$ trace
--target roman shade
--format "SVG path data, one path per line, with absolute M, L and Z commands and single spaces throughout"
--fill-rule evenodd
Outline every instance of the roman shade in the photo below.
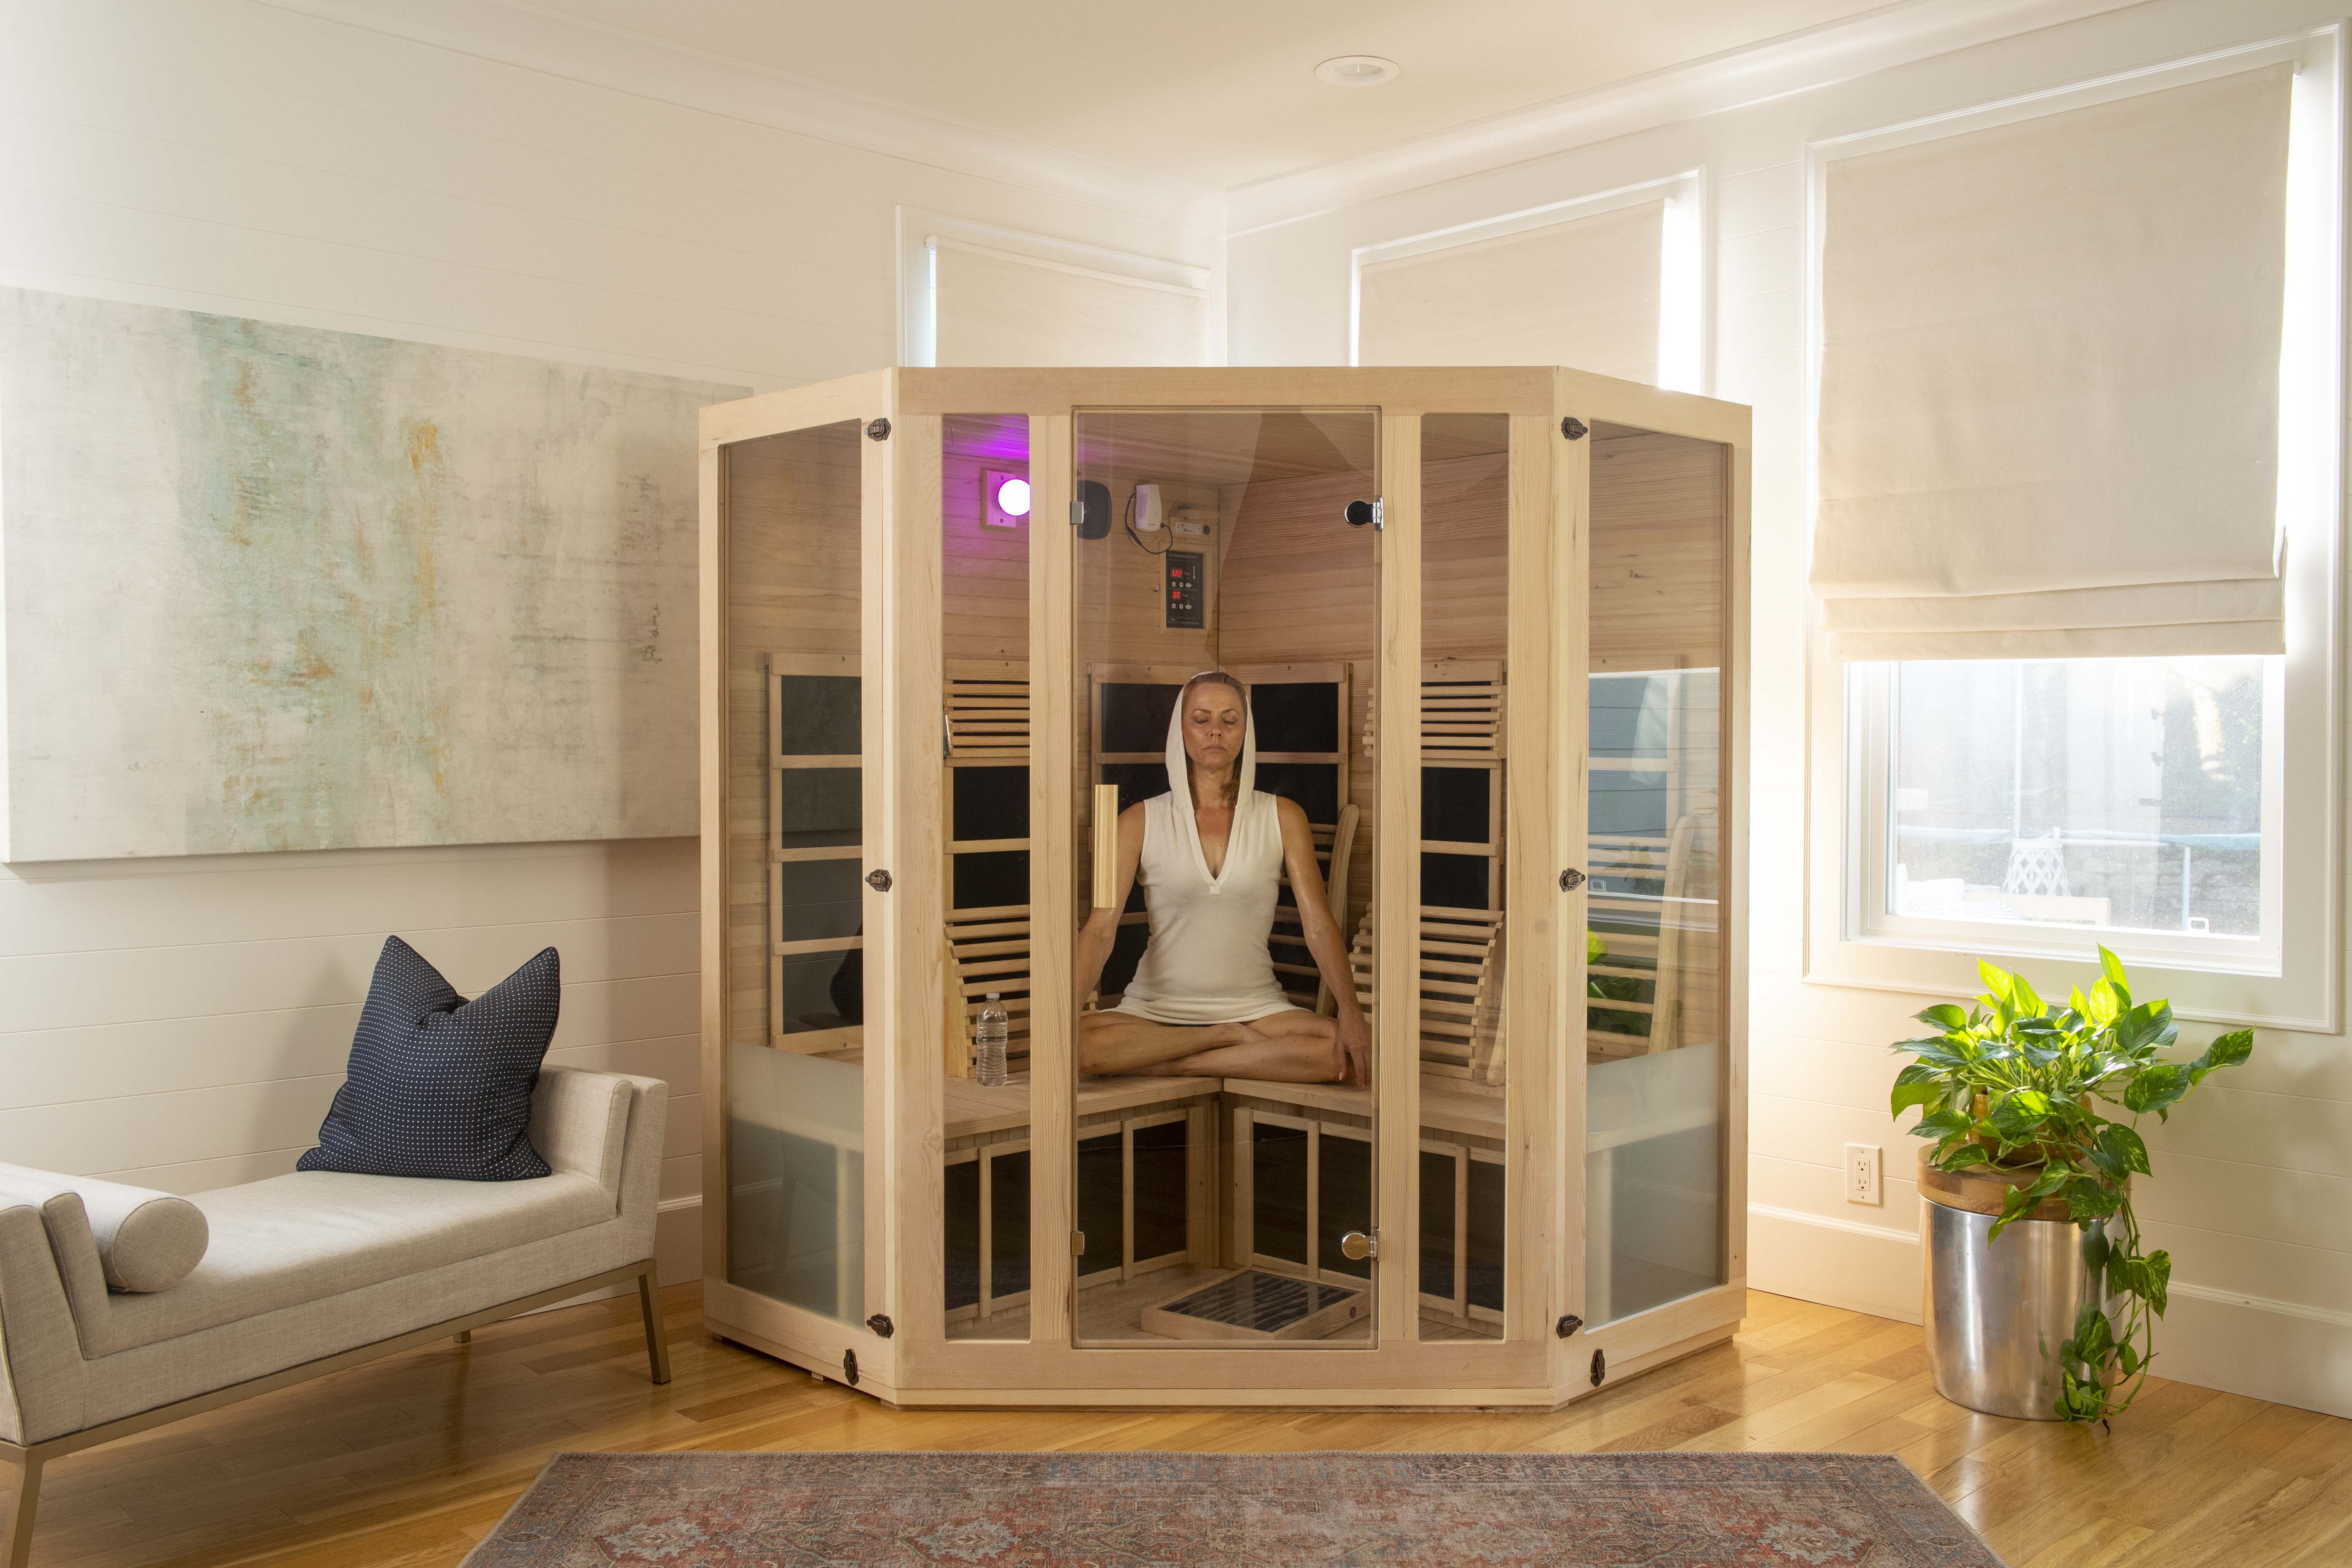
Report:
M 2282 65 L 1831 163 L 1826 184 L 1817 514 L 1811 574 L 1833 657 L 1845 660 L 2282 653 L 2284 619 L 2276 500 L 2290 70 Z
M 1363 266 L 1359 279 L 1358 363 L 1364 365 L 1559 364 L 1652 384 L 1657 383 L 1666 201 L 1659 199 L 1584 218 Z
M 934 363 L 940 366 L 1191 366 L 1205 363 L 1209 299 L 1205 289 L 1133 278 L 935 237 L 929 240 L 934 267 Z

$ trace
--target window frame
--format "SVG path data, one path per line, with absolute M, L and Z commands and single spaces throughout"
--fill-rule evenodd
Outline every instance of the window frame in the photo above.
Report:
M 1666 175 L 1353 247 L 1349 264 L 1348 365 L 1360 366 L 1360 339 L 1363 272 L 1371 265 L 1424 257 L 1549 229 L 1664 198 L 1666 207 L 1659 314 L 1661 389 L 1711 395 L 1714 361 L 1711 305 L 1713 286 L 1708 170 L 1702 164 Z
M 1977 994 L 1976 957 L 2027 961 L 2044 994 L 2096 977 L 2095 942 L 2102 937 L 2141 976 L 2137 990 L 2169 996 L 2183 1018 L 2336 1033 L 2342 1027 L 2342 600 L 2344 190 L 2343 23 L 2322 26 L 1807 144 L 1805 516 L 1815 514 L 1827 172 L 1834 162 L 2288 61 L 2295 65 L 2288 216 L 2287 312 L 2282 358 L 2280 508 L 2285 534 L 2286 651 L 2274 723 L 2265 737 L 2264 863 L 2266 930 L 2274 907 L 2278 950 L 2249 964 L 2134 931 L 2061 933 L 2066 928 L 1865 916 L 1865 894 L 1875 889 L 1873 847 L 1884 851 L 1885 751 L 1856 743 L 1872 733 L 1871 668 L 1831 659 L 1817 602 L 1807 615 L 1807 910 L 1801 974 L 1810 983 L 1957 998 Z

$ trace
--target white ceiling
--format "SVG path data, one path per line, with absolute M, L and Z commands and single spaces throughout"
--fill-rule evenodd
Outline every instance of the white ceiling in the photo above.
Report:
M 530 8 L 654 38 L 1045 143 L 1215 187 L 1233 187 L 1879 8 L 1879 0 L 899 0 L 895 4 L 805 0 L 530 0 Z M 1403 67 L 1402 79 L 1373 89 L 1325 85 L 1312 75 L 1318 62 L 1343 53 L 1387 56 Z

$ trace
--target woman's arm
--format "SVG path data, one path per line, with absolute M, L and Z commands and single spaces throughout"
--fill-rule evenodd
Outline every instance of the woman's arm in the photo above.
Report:
M 1287 798 L 1278 798 L 1278 812 L 1285 861 L 1307 944 L 1337 1003 L 1338 1041 L 1345 1058 L 1349 1080 L 1363 1086 L 1370 1082 L 1371 1044 L 1369 1026 L 1360 1005 L 1344 938 L 1329 910 L 1321 868 L 1315 853 L 1312 831 L 1302 807 Z
M 1117 898 L 1111 907 L 1090 910 L 1079 929 L 1074 969 L 1076 1007 L 1082 1008 L 1097 985 L 1116 939 L 1119 917 L 1129 899 L 1139 866 L 1144 835 L 1144 805 L 1139 803 L 1121 812 L 1118 825 Z

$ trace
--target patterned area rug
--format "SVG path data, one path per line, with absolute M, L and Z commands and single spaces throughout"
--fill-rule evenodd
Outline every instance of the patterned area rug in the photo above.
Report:
M 2001 1568 L 1998 1558 L 1897 1458 L 1870 1455 L 1670 1453 L 1609 1455 L 818 1452 L 814 1453 L 560 1454 L 463 1568 L 1194 1568 L 1199 1565 L 1494 1568 Z

